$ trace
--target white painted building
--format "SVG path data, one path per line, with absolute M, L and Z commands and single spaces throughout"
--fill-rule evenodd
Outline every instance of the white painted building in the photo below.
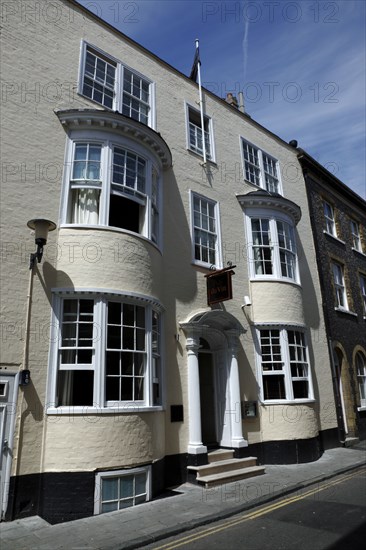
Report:
M 205 465 L 210 448 L 231 448 L 236 460 L 254 455 L 260 464 L 316 460 L 336 436 L 337 426 L 319 284 L 304 181 L 296 150 L 226 101 L 203 90 L 204 135 L 203 141 L 196 83 L 73 2 L 60 0 L 57 21 L 45 15 L 46 0 L 39 3 L 39 17 L 23 11 L 24 3 L 13 0 L 4 13 L 2 145 L 2 346 L 0 374 L 2 516 L 8 519 L 37 514 L 54 523 L 138 504 L 187 479 L 187 466 Z M 232 265 L 232 299 L 207 305 L 207 275 Z M 28 219 L 51 219 L 58 227 L 49 234 L 42 261 L 28 270 L 29 253 L 34 252 L 34 233 L 27 229 Z M 30 384 L 18 386 L 24 371 L 30 371 Z

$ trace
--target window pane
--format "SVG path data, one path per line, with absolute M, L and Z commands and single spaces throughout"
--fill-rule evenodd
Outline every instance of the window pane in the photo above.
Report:
M 116 302 L 108 302 L 108 324 L 118 324 L 118 326 L 121 322 L 121 304 Z
M 133 327 L 135 324 L 135 306 L 133 305 L 128 304 L 124 304 L 123 309 L 123 322 L 124 326 L 128 326 Z
M 110 500 L 114 500 L 118 499 L 118 478 L 104 478 L 102 481 L 102 500 L 105 501 Z
M 134 491 L 133 484 L 134 476 L 124 476 L 120 478 L 120 486 L 121 498 L 125 498 L 134 496 Z
M 107 347 L 110 349 L 121 349 L 121 328 L 118 326 L 108 326 L 107 343 Z
M 293 381 L 293 386 L 294 398 L 297 399 L 304 398 L 308 398 L 308 382 L 304 380 L 302 381 Z
M 264 398 L 265 400 L 274 399 L 286 399 L 285 389 L 284 376 L 280 375 L 273 375 L 269 376 L 263 376 L 263 380 Z
M 134 373 L 134 360 L 133 362 L 134 354 L 132 353 L 123 353 L 121 354 L 122 366 L 122 374 L 132 376 Z
M 104 513 L 115 511 L 118 510 L 118 503 L 117 501 L 115 502 L 104 503 L 103 502 L 101 510 L 103 514 Z
M 68 371 L 63 370 L 58 372 L 57 389 L 57 400 L 58 406 L 93 406 L 93 395 L 94 375 L 93 371 L 72 370 Z
M 112 352 L 108 351 L 106 354 L 106 371 L 107 375 L 120 375 L 120 352 Z
M 107 376 L 106 381 L 106 400 L 109 401 L 120 401 L 120 377 L 115 377 Z
M 146 493 L 146 475 L 143 473 L 135 475 L 135 493 L 136 495 L 140 495 Z

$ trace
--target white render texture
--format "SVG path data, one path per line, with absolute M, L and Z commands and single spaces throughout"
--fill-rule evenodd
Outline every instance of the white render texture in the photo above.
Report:
M 188 395 L 186 339 L 178 324 L 193 316 L 195 312 L 207 310 L 205 270 L 192 266 L 189 191 L 192 190 L 220 203 L 223 266 L 230 260 L 236 265 L 233 280 L 233 300 L 222 305 L 245 327 L 238 350 L 241 400 L 257 400 L 256 368 L 250 325 L 254 322 L 276 322 L 302 324 L 309 330 L 308 340 L 316 404 L 273 406 L 273 419 L 264 405 L 257 420 L 243 420 L 244 435 L 250 442 L 315 437 L 319 430 L 336 427 L 333 393 L 315 257 L 304 184 L 295 151 L 256 123 L 213 96 L 205 94 L 205 111 L 213 120 L 217 164 L 209 164 L 209 174 L 200 164 L 201 158 L 186 150 L 185 104 L 197 105 L 198 87 L 141 48 L 65 1 L 59 2 L 61 20 L 56 24 L 46 17 L 33 18 L 21 16 L 23 2 L 13 0 L 13 13 L 7 13 L 4 27 L 2 57 L 5 96 L 2 115 L 3 192 L 2 293 L 1 311 L 4 321 L 1 367 L 16 370 L 23 366 L 24 330 L 28 280 L 28 253 L 34 251 L 34 239 L 25 222 L 41 215 L 57 222 L 58 230 L 50 234 L 42 264 L 38 266 L 34 278 L 28 365 L 31 371 L 32 387 L 20 389 L 13 466 L 13 475 L 48 471 L 92 469 L 140 464 L 171 454 L 188 452 Z M 122 231 L 90 229 L 58 228 L 66 135 L 54 111 L 58 109 L 101 108 L 77 93 L 81 39 L 86 40 L 156 82 L 156 128 L 172 152 L 174 166 L 163 174 L 163 244 L 161 252 L 146 240 Z M 86 417 L 80 416 L 47 416 L 45 412 L 51 313 L 50 288 L 82 287 L 134 292 L 159 300 L 165 309 L 164 336 L 166 412 L 128 413 Z M 243 211 L 235 195 L 257 190 L 243 181 L 239 135 L 276 157 L 280 164 L 284 196 L 300 206 L 303 215 L 297 227 L 301 287 L 280 282 L 249 282 Z M 170 404 L 184 404 L 184 423 L 170 423 Z M 242 311 L 243 295 L 250 295 L 253 305 Z

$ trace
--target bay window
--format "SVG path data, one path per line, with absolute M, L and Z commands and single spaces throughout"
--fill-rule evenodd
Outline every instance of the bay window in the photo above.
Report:
M 112 297 L 96 295 L 87 298 L 66 296 L 55 297 L 55 306 L 54 337 L 55 343 L 51 355 L 51 376 L 50 401 L 56 408 L 61 406 L 112 408 L 124 403 L 132 403 L 142 407 L 161 405 L 160 314 L 152 305 L 138 303 L 127 297 Z
M 250 274 L 252 278 L 261 279 L 267 278 L 288 279 L 298 283 L 297 257 L 295 235 L 293 224 L 291 219 L 268 211 L 261 211 L 251 210 L 247 216 L 247 233 L 249 249 Z
M 258 341 L 257 352 L 257 358 L 263 401 L 312 399 L 312 389 L 307 347 L 303 330 L 284 328 L 280 326 L 270 326 L 256 329 L 256 334 Z
M 65 171 L 65 186 L 63 212 L 63 224 L 93 226 L 97 225 L 126 230 L 139 234 L 159 244 L 160 173 L 152 157 L 138 145 L 122 138 L 107 139 L 102 133 L 93 132 L 88 139 L 76 138 L 68 141 L 68 160 Z M 77 135 L 85 136 L 85 132 L 80 131 Z

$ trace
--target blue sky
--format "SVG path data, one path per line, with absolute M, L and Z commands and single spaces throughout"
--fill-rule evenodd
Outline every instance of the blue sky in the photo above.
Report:
M 283 0 L 209 1 L 187 0 L 77 0 L 82 4 L 180 71 L 189 75 L 193 61 L 195 37 L 200 39 L 201 71 L 203 85 L 222 98 L 229 92 L 244 91 L 246 111 L 258 122 L 286 141 L 296 139 L 299 145 L 358 194 L 366 199 L 365 166 L 365 95 L 365 8 L 365 0 L 326 1 L 306 0 L 289 1 Z

